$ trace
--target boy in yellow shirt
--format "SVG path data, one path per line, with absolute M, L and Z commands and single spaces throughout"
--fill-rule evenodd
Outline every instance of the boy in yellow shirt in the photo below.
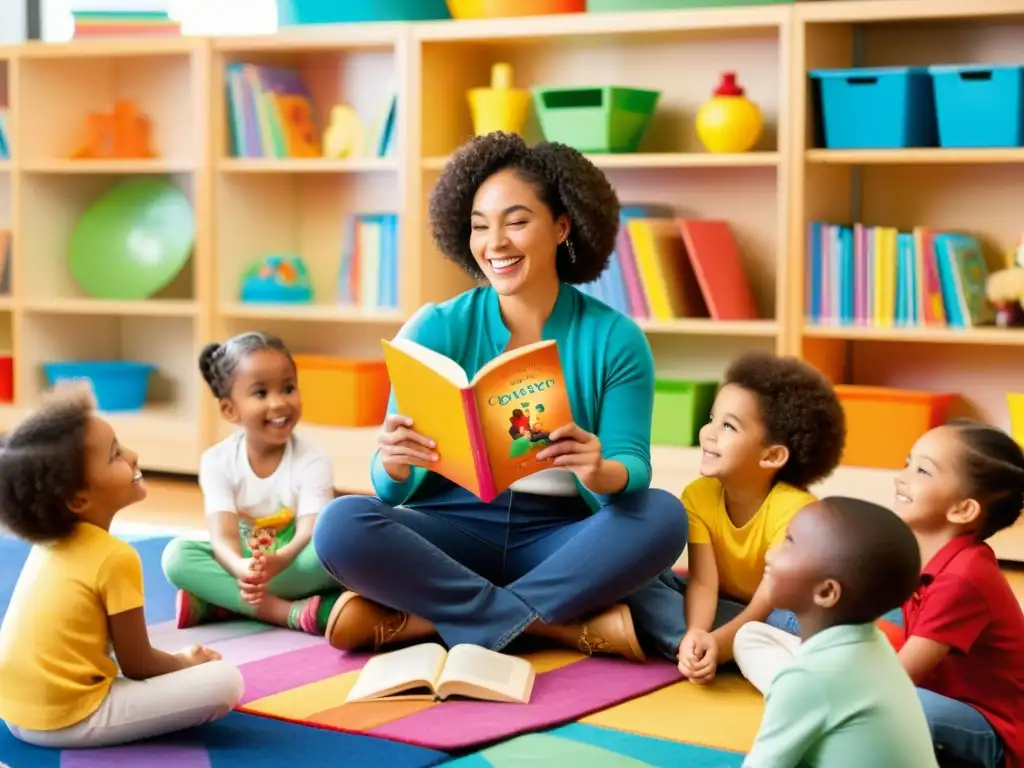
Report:
M 788 524 L 796 513 L 816 499 L 807 489 L 831 474 L 840 461 L 846 433 L 844 411 L 829 382 L 816 370 L 798 359 L 757 352 L 744 355 L 730 365 L 714 403 L 711 416 L 700 432 L 701 477 L 688 485 L 682 495 L 689 525 L 687 578 L 668 572 L 627 599 L 636 627 L 660 653 L 678 662 L 680 673 L 698 685 L 712 681 L 719 664 L 732 660 L 732 641 L 737 630 L 749 621 L 761 621 L 795 634 L 799 631 L 795 616 L 788 611 L 773 610 L 762 582 L 766 550 L 782 543 Z
M 108 533 L 112 520 L 119 510 L 145 498 L 146 490 L 136 455 L 118 442 L 110 424 L 95 415 L 91 397 L 74 389 L 41 408 L 10 432 L 0 450 L 0 525 L 32 545 L 0 627 L 0 718 L 17 739 L 36 746 L 68 749 L 117 745 L 180 730 L 224 717 L 238 703 L 243 691 L 242 674 L 213 651 L 199 645 L 174 655 L 151 646 L 145 619 L 142 563 L 134 547 Z

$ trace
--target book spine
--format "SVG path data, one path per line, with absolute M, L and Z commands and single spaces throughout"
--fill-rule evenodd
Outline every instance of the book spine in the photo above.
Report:
M 479 490 L 479 497 L 486 503 L 491 501 L 497 494 L 494 484 L 492 473 L 487 458 L 484 438 L 477 408 L 475 392 L 471 389 L 462 389 L 463 404 L 470 435 L 471 447 Z

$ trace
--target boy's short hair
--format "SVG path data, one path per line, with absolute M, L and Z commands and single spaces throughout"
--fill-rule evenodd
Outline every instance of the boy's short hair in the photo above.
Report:
M 74 495 L 85 486 L 84 465 L 86 430 L 95 406 L 89 389 L 79 386 L 65 386 L 55 390 L 42 406 L 9 432 L 0 449 L 0 524 L 17 537 L 33 543 L 58 540 L 67 537 L 72 531 L 79 518 L 68 506 Z
M 726 371 L 723 383 L 737 386 L 754 394 L 757 400 L 768 443 L 786 446 L 789 452 L 788 462 L 776 473 L 775 480 L 805 489 L 829 476 L 839 464 L 845 444 L 846 426 L 843 408 L 830 382 L 816 369 L 793 356 L 780 357 L 767 352 L 750 352 L 735 360 Z
M 823 543 L 829 576 L 839 581 L 842 590 L 839 607 L 843 623 L 862 623 L 873 622 L 888 612 L 901 606 L 911 597 L 919 584 L 922 565 L 919 544 L 909 526 L 892 511 L 874 503 L 855 498 L 833 496 L 822 499 L 814 505 L 824 517 L 828 530 L 828 537 Z

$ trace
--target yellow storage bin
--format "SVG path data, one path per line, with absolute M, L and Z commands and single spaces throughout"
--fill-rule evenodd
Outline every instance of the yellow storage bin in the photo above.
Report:
M 835 390 L 844 408 L 847 428 L 847 435 L 842 465 L 888 469 L 904 468 L 908 453 L 918 438 L 928 430 L 945 422 L 948 410 L 959 395 L 951 393 L 938 393 L 881 387 L 837 385 Z
M 382 423 L 386 414 L 390 384 L 384 360 L 367 360 L 349 359 L 323 355 L 294 355 L 303 403 L 303 421 L 313 424 L 342 427 L 355 427 L 376 426 Z

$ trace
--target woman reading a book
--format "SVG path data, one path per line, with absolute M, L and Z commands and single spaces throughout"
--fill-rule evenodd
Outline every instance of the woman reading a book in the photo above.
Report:
M 653 356 L 645 336 L 632 320 L 572 287 L 595 280 L 607 267 L 619 228 L 619 202 L 605 175 L 578 152 L 561 144 L 542 143 L 530 148 L 516 135 L 496 133 L 473 139 L 452 157 L 431 195 L 430 214 L 433 237 L 440 250 L 482 284 L 444 303 L 425 305 L 397 335 L 454 361 L 472 378 L 494 359 L 548 339 L 556 342 L 569 419 L 551 423 L 561 409 L 549 407 L 543 414 L 544 441 L 528 450 L 546 468 L 519 479 L 489 500 L 448 478 L 458 474 L 445 464 L 447 434 L 424 434 L 398 404 L 417 389 L 408 385 L 397 399 L 398 381 L 392 371 L 392 396 L 371 469 L 376 496 L 346 496 L 335 500 L 319 515 L 313 544 L 327 571 L 348 588 L 328 618 L 326 636 L 335 648 L 369 650 L 439 636 L 450 647 L 466 642 L 499 651 L 521 634 L 541 636 L 588 653 L 609 653 L 640 662 L 645 658 L 623 599 L 673 565 L 686 545 L 687 519 L 679 498 L 651 487 L 650 437 L 654 384 Z M 508 445 L 511 407 L 529 405 L 537 397 L 522 397 L 495 411 L 493 432 Z M 430 409 L 419 409 L 420 425 Z

